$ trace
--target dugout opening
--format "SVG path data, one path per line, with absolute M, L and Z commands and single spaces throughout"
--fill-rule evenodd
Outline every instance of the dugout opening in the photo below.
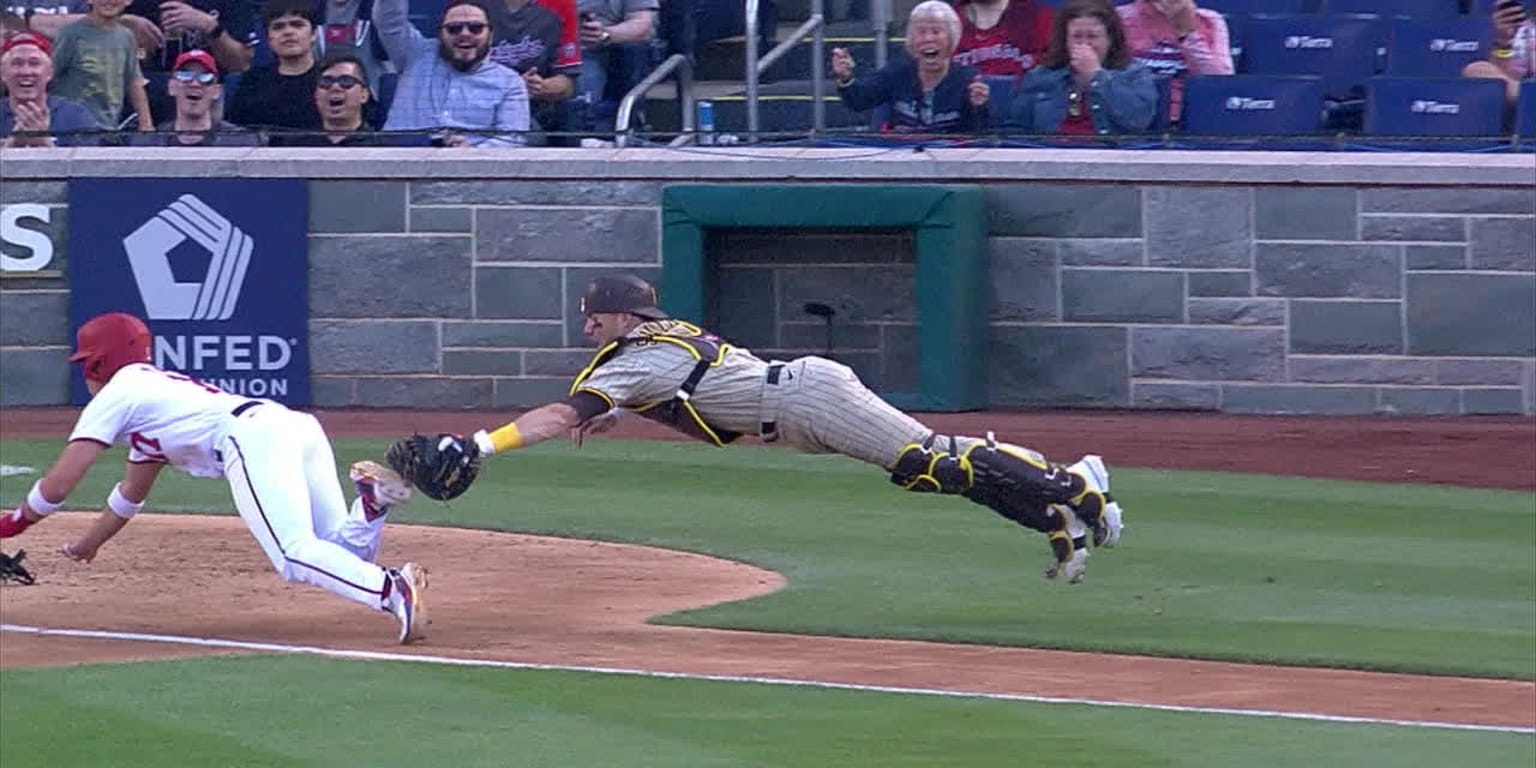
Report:
M 665 187 L 662 196 L 663 219 L 661 301 L 670 314 L 719 329 L 724 335 L 765 354 L 820 352 L 821 319 L 802 313 L 805 303 L 823 303 L 843 316 L 834 320 L 835 356 L 858 370 L 868 383 L 899 408 L 955 412 L 986 407 L 986 346 L 989 302 L 985 196 L 977 185 L 779 185 L 685 184 Z

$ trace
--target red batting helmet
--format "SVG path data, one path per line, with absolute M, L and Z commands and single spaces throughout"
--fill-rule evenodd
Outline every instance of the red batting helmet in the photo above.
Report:
M 85 380 L 106 384 L 118 370 L 127 365 L 150 361 L 152 337 L 146 323 L 131 314 L 112 312 L 93 317 L 81 326 L 77 334 L 77 349 L 69 358 L 69 362 L 82 362 Z

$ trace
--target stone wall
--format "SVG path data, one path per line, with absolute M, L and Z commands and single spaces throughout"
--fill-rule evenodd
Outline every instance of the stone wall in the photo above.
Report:
M 483 152 L 211 150 L 179 155 L 122 150 L 0 151 L 0 204 L 38 203 L 60 209 L 72 175 L 310 177 L 310 300 L 313 394 L 317 405 L 516 407 L 556 398 L 588 357 L 574 303 L 581 286 L 595 274 L 620 270 L 657 277 L 660 193 L 667 183 L 710 181 L 734 183 L 980 183 L 988 189 L 992 267 L 990 393 L 995 406 L 1199 408 L 1234 412 L 1536 414 L 1536 157 L 1520 156 L 1286 154 L 992 150 L 931 150 L 920 152 L 743 149 L 680 153 L 661 150 Z M 910 388 L 914 356 L 910 238 L 898 232 L 850 238 L 727 230 L 713 232 L 707 245 L 721 266 L 722 328 L 746 344 L 777 353 L 821 351 L 825 326 L 800 309 L 809 300 L 834 306 L 837 351 L 879 388 Z M 0 280 L 0 404 L 66 403 L 67 287 L 60 276 L 16 278 Z M 55 215 L 49 225 L 62 247 L 68 216 Z

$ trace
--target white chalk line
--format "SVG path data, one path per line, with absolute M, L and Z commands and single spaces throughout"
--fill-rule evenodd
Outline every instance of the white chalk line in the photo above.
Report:
M 157 634 L 41 627 L 0 623 L 0 631 L 37 635 L 160 643 L 290 654 L 303 654 L 357 660 L 388 661 L 523 670 L 562 671 L 668 679 L 679 679 L 944 697 L 969 698 L 1051 704 L 1071 704 L 1111 708 L 1285 719 L 1334 723 L 1377 725 L 1536 735 L 1536 727 L 1500 726 L 1332 715 L 1314 713 L 1188 706 L 1107 700 L 857 684 L 767 677 L 686 673 L 624 668 L 564 665 L 327 648 L 322 647 Z

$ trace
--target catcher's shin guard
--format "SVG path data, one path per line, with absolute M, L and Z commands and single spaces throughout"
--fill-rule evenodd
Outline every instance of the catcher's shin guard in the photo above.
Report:
M 989 433 L 986 439 L 929 436 L 923 443 L 907 445 L 898 456 L 890 480 L 907 490 L 962 495 L 1034 530 L 1048 533 L 1063 528 L 1062 522 L 1047 507 L 1052 504 L 1076 504 L 1083 498 L 1087 484 L 1082 477 L 1045 461 L 1036 453 L 1015 445 L 1000 443 Z
M 969 438 L 962 440 L 929 436 L 923 443 L 906 446 L 899 455 L 891 476 L 892 482 L 907 490 L 962 495 L 1025 527 L 1045 533 L 1056 561 L 1045 573 L 1048 578 L 1064 577 L 1073 584 L 1081 579 L 1086 565 L 1086 524 L 1064 505 L 1082 494 L 1083 478 L 1050 464 L 1031 451 L 1009 444 L 1000 444 L 989 434 L 986 441 Z

